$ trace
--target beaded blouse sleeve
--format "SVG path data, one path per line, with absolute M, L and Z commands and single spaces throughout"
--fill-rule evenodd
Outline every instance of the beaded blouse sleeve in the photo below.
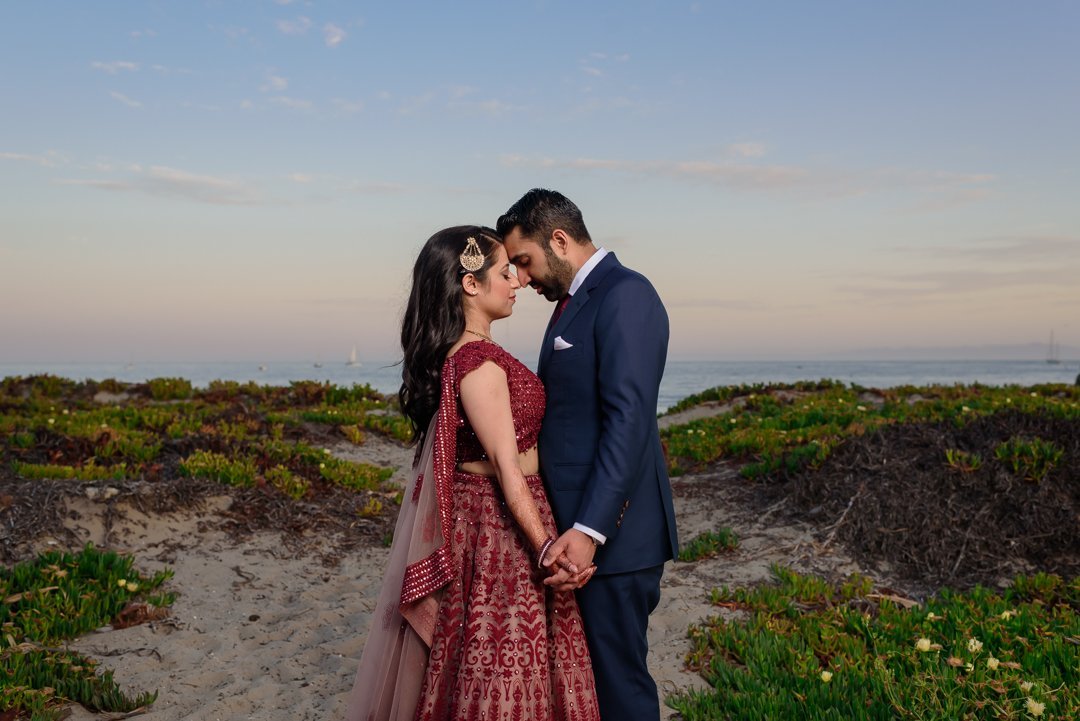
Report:
M 493 361 L 506 372 L 505 352 L 502 348 L 494 344 L 482 341 L 476 341 L 465 344 L 454 355 L 456 371 L 454 380 L 456 389 L 460 391 L 460 384 L 462 379 L 471 372 L 475 370 L 488 361 Z

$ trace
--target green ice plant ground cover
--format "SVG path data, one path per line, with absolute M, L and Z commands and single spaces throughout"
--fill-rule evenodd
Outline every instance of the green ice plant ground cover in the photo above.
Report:
M 362 445 L 367 430 L 404 442 L 412 434 L 408 423 L 396 409 L 396 401 L 365 385 L 342 388 L 325 383 L 297 382 L 285 388 L 215 380 L 205 389 L 194 389 L 187 379 L 153 379 L 144 384 L 128 384 L 110 380 L 77 382 L 51 376 L 8 377 L 0 381 L 0 453 L 17 476 L 26 479 L 66 479 L 88 482 L 146 478 L 172 473 L 182 477 L 207 478 L 229 485 L 248 486 L 264 483 L 297 500 L 311 492 L 313 482 L 322 481 L 359 492 L 380 490 L 394 469 L 333 458 L 302 440 L 314 430 Z
M 741 473 L 752 479 L 780 471 L 793 472 L 803 467 L 818 467 L 843 439 L 863 434 L 887 424 L 945 420 L 961 426 L 979 417 L 1005 411 L 1045 414 L 1057 418 L 1080 418 L 1080 387 L 1058 384 L 993 387 L 977 385 L 902 387 L 869 391 L 860 387 L 824 380 L 817 383 L 777 384 L 715 388 L 685 399 L 668 411 L 669 415 L 708 401 L 730 404 L 723 414 L 665 428 L 661 435 L 668 454 L 669 470 L 677 476 L 723 458 L 745 462 Z M 1017 439 L 1016 443 L 997 450 L 997 458 L 1034 481 L 1046 474 L 1060 457 L 1057 449 L 1043 445 L 1039 439 Z
M 700 672 L 711 688 L 670 696 L 666 702 L 688 721 L 715 719 L 746 721 L 763 719 L 860 720 L 1080 719 L 1080 577 L 1067 581 L 1052 575 L 1020 576 L 1000 594 L 978 587 L 964 594 L 944 590 L 920 605 L 883 591 L 875 593 L 870 579 L 856 576 L 836 585 L 775 566 L 775 583 L 752 588 L 713 590 L 712 604 L 736 613 L 711 618 L 690 628 L 692 647 L 686 664 Z
M 0 569 L 0 710 L 34 721 L 51 721 L 62 718 L 62 706 L 73 701 L 95 711 L 128 712 L 151 705 L 157 692 L 128 695 L 121 691 L 109 671 L 99 671 L 96 662 L 64 648 L 64 642 L 104 625 L 153 617 L 174 601 L 174 594 L 159 591 L 162 584 L 173 575 L 168 569 L 147 577 L 135 571 L 133 558 L 99 550 L 89 545 L 77 553 L 47 552 L 30 561 Z

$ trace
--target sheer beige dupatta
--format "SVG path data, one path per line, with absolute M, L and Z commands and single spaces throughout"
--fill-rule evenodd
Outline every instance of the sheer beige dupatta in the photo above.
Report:
M 420 455 L 411 472 L 395 528 L 390 557 L 352 691 L 347 704 L 346 721 L 412 721 L 426 671 L 441 590 L 451 578 L 450 547 L 445 541 L 443 529 L 450 528 L 451 490 L 456 440 L 457 406 L 453 385 L 454 369 L 451 359 L 443 369 L 443 387 L 439 410 L 429 425 Z

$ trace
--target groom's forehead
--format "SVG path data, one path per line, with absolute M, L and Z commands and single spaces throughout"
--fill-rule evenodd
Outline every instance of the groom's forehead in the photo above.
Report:
M 516 228 L 504 238 L 504 246 L 507 252 L 509 258 L 513 263 L 516 259 L 542 252 L 542 248 L 536 240 L 526 237 L 521 233 L 519 228 Z

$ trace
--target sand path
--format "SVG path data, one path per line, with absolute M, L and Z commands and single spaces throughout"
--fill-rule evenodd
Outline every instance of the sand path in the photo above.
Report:
M 257 533 L 238 544 L 201 521 L 230 502 L 227 496 L 211 499 L 202 514 L 187 512 L 150 517 L 128 506 L 113 525 L 112 548 L 134 554 L 143 574 L 168 566 L 176 572 L 168 587 L 180 594 L 168 619 L 122 630 L 105 628 L 76 640 L 71 647 L 101 660 L 127 692 L 159 690 L 158 700 L 140 719 L 165 720 L 233 721 L 247 719 L 302 721 L 341 718 L 345 696 L 352 683 L 388 552 L 380 547 L 350 552 L 332 569 L 317 560 L 326 542 L 315 538 L 300 556 L 287 551 L 276 532 Z M 708 474 L 678 478 L 674 484 L 680 536 L 685 541 L 704 531 L 730 525 L 741 541 L 736 552 L 694 563 L 669 563 L 664 575 L 661 602 L 650 623 L 650 665 L 662 694 L 703 685 L 702 678 L 683 669 L 688 625 L 718 611 L 707 603 L 707 593 L 716 586 L 750 584 L 768 579 L 773 562 L 828 575 L 856 571 L 857 567 L 837 550 L 816 545 L 809 527 L 786 525 L 750 512 L 735 500 L 740 482 L 732 469 L 722 467 Z M 102 504 L 79 497 L 69 502 L 68 525 L 83 539 L 103 544 Z M 335 454 L 363 460 L 408 464 L 408 451 L 373 442 L 371 448 L 333 447 Z M 74 721 L 120 718 L 75 708 L 70 718 Z M 665 707 L 664 718 L 675 716 Z

